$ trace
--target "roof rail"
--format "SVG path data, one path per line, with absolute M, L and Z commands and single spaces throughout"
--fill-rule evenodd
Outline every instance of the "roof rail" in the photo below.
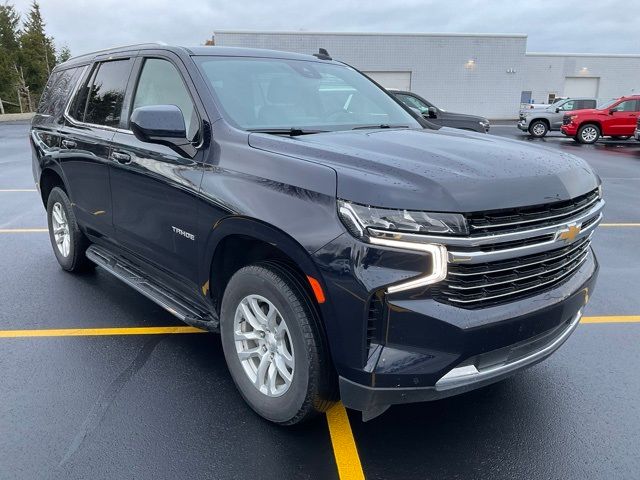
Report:
M 155 45 L 160 46 L 166 46 L 167 44 L 163 42 L 159 41 L 153 42 L 148 42 L 132 44 L 116 46 L 87 53 L 71 57 L 68 61 L 77 59 L 89 56 L 93 56 L 112 51 L 115 51 L 127 48 L 138 47 L 151 46 Z

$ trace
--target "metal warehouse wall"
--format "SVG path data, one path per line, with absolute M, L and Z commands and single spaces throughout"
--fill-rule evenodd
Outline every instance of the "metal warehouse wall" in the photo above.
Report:
M 549 93 L 555 93 L 559 96 L 573 93 L 565 90 L 566 79 L 590 78 L 595 79 L 597 85 L 596 96 L 603 99 L 618 97 L 624 95 L 640 93 L 640 55 L 606 55 L 529 53 L 525 57 L 523 90 L 532 91 L 532 98 L 537 102 L 546 100 Z
M 517 117 L 522 83 L 522 73 L 526 47 L 526 35 L 424 34 L 357 34 L 290 32 L 236 32 L 224 31 L 215 33 L 216 45 L 274 49 L 309 54 L 317 52 L 320 47 L 326 48 L 333 58 L 346 62 L 365 72 L 411 72 L 411 89 L 446 110 L 483 115 L 493 119 Z

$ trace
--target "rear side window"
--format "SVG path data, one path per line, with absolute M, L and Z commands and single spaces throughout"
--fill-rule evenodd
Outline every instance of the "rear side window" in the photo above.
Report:
M 133 110 L 139 107 L 157 105 L 175 105 L 181 110 L 183 115 L 188 139 L 192 141 L 196 140 L 199 129 L 199 120 L 191 97 L 176 67 L 166 60 L 150 58 L 145 60 L 136 91 L 133 106 Z
M 81 122 L 112 127 L 119 127 L 120 117 L 132 63 L 130 59 L 103 62 L 96 65 L 88 79 L 78 91 L 71 108 L 71 114 L 74 119 Z
M 581 109 L 592 109 L 596 108 L 596 100 L 582 100 L 578 102 L 580 103 L 579 107 Z
M 63 114 L 67 101 L 80 77 L 82 72 L 82 67 L 77 67 L 55 72 L 51 76 L 41 97 L 38 109 L 38 113 L 55 117 L 59 117 Z
M 89 95 L 84 118 L 85 123 L 115 127 L 119 125 L 122 107 L 127 84 L 131 68 L 131 63 L 128 59 L 101 63 L 95 75 Z

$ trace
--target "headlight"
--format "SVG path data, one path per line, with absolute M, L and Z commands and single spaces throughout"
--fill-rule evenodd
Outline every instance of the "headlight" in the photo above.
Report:
M 441 281 L 447 277 L 447 250 L 445 246 L 438 243 L 421 242 L 419 237 L 414 234 L 459 235 L 467 234 L 468 230 L 465 218 L 461 214 L 440 213 L 394 209 L 386 209 L 367 206 L 339 200 L 338 205 L 339 216 L 346 227 L 353 235 L 372 244 L 388 247 L 419 252 L 428 255 L 430 260 L 428 271 L 424 274 L 406 281 L 386 287 L 387 293 L 394 293 L 427 286 Z
M 339 200 L 338 208 L 341 219 L 350 232 L 359 238 L 368 236 L 368 229 L 383 230 L 394 232 L 399 232 L 423 234 L 450 235 L 468 235 L 468 228 L 465 218 L 460 214 L 377 208 Z

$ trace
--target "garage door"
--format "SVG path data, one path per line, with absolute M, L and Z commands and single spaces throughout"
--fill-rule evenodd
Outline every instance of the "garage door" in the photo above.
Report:
M 573 97 L 597 97 L 598 93 L 599 79 L 598 77 L 591 77 L 587 78 L 581 77 L 565 77 L 564 96 Z
M 393 89 L 410 91 L 411 83 L 411 71 L 398 71 L 394 72 L 386 71 L 364 71 L 364 73 L 387 89 Z

